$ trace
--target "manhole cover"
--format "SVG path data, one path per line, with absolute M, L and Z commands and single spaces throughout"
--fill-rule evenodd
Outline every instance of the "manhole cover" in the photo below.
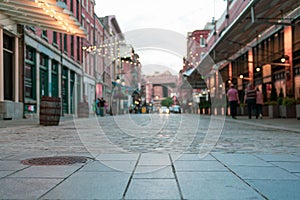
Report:
M 54 157 L 42 157 L 34 158 L 23 160 L 21 162 L 22 164 L 27 165 L 43 166 L 52 165 L 70 165 L 78 163 L 83 163 L 87 162 L 88 158 L 80 156 L 56 156 Z

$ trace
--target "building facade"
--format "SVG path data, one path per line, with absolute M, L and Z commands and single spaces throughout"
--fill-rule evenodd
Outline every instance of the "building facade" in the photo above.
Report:
M 197 71 L 205 77 L 207 88 L 212 98 L 223 98 L 231 82 L 236 85 L 240 95 L 240 99 L 243 101 L 244 91 L 248 83 L 252 83 L 264 93 L 265 101 L 269 101 L 271 96 L 271 90 L 275 88 L 277 96 L 290 97 L 296 99 L 300 98 L 299 85 L 299 46 L 300 2 L 296 0 L 287 1 L 279 0 L 272 1 L 268 0 L 263 1 L 251 0 L 243 1 L 233 0 L 228 2 L 228 6 L 221 18 L 215 21 L 208 37 L 206 41 L 207 51 L 197 66 L 197 70 L 194 70 L 191 74 Z M 208 73 L 205 69 L 209 69 Z
M 19 0 L 13 2 L 1 2 L 0 14 L 2 19 L 0 33 L 0 119 L 13 119 L 35 117 L 39 116 L 41 100 L 43 96 L 60 97 L 62 105 L 61 115 L 77 114 L 80 103 L 88 104 L 88 113 L 94 113 L 93 107 L 96 98 L 104 97 L 108 104 L 113 104 L 113 83 L 122 70 L 122 60 L 120 56 L 120 44 L 125 41 L 115 16 L 108 16 L 100 18 L 94 13 L 95 0 L 70 0 L 58 1 L 54 0 L 48 5 L 49 1 L 34 1 L 28 0 L 25 4 Z M 27 15 L 15 18 L 16 12 L 23 12 Z M 15 11 L 16 5 L 20 11 Z M 47 12 L 48 7 L 52 8 Z
M 62 43 L 62 40 L 58 33 L 72 35 L 73 39 L 78 38 L 85 37 L 86 33 L 79 23 L 79 19 L 75 18 L 73 14 L 75 7 L 71 8 L 67 6 L 71 2 L 63 1 L 21 1 L 18 0 L 14 1 L 6 1 L 0 3 L 1 26 L 0 31 L 0 114 L 0 119 L 18 119 L 23 117 L 36 115 L 39 111 L 39 105 L 41 96 L 60 96 L 63 90 L 61 86 L 61 79 L 58 77 L 63 73 L 72 78 L 75 85 L 75 77 L 74 73 L 79 73 L 78 65 L 74 64 L 70 65 L 70 59 L 65 59 L 66 66 L 70 66 L 73 72 L 63 72 L 61 62 L 63 58 L 71 55 L 64 55 L 59 47 Z M 79 64 L 81 57 L 74 52 L 74 58 L 78 59 Z M 70 98 L 63 103 L 74 104 Z M 66 112 L 72 112 L 71 107 L 65 107 Z M 49 33 L 47 30 L 53 30 Z M 36 28 L 37 24 L 40 28 Z

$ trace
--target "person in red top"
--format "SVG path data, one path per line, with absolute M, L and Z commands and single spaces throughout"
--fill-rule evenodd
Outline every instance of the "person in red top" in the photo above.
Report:
M 230 107 L 230 113 L 232 118 L 235 119 L 236 119 L 237 111 L 236 111 L 238 103 L 239 103 L 239 100 L 238 91 L 235 89 L 233 83 L 232 85 L 231 83 L 230 88 L 227 93 L 227 95 Z
M 263 102 L 264 104 L 263 99 L 263 95 L 261 91 L 260 92 L 259 88 L 257 88 L 256 95 L 256 119 L 260 118 L 261 120 L 262 118 L 262 112 Z

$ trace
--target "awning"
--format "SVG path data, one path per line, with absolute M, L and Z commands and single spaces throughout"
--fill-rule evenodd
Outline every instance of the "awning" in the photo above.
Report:
M 191 69 L 190 69 L 183 73 L 183 76 L 187 78 L 186 80 L 187 80 L 190 86 L 194 89 L 203 89 L 207 88 L 206 83 L 205 83 L 203 75 L 201 75 L 197 69 L 198 68 L 193 68 Z
M 225 60 L 229 58 L 256 38 L 259 34 L 276 24 L 281 25 L 289 25 L 289 19 L 284 19 L 285 16 L 300 6 L 300 0 L 251 0 L 247 6 L 237 19 L 224 30 L 223 30 L 221 34 L 215 43 L 211 48 L 208 55 L 204 58 L 213 59 L 215 63 Z M 205 59 L 198 65 L 198 67 L 201 67 L 201 63 L 205 62 Z M 251 15 L 252 12 L 255 15 Z M 278 21 L 281 19 L 281 23 Z
M 183 76 L 189 76 L 193 73 L 196 68 L 192 68 L 187 70 L 183 73 Z
M 77 19 L 73 15 L 73 13 L 68 10 L 67 6 L 64 2 L 53 0 L 0 0 L 0 12 L 1 16 L 0 25 L 5 26 L 11 25 L 11 20 L 17 24 L 36 26 L 45 29 L 49 29 L 54 31 L 73 35 L 81 37 L 86 37 L 86 32 L 81 26 Z

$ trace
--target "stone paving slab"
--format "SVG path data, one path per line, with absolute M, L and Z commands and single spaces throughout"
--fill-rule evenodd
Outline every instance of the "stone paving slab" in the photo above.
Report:
M 96 161 L 91 162 L 87 164 L 81 169 L 80 170 L 80 171 L 87 172 L 115 172 L 116 170 L 111 167 L 107 165 L 106 165 L 100 161 L 96 160 Z
M 70 166 L 32 166 L 25 169 L 17 172 L 10 176 L 9 177 L 28 178 L 55 178 L 60 179 L 65 178 L 69 176 L 77 170 L 80 167 L 72 165 Z
M 57 186 L 43 197 L 43 199 L 122 199 L 122 197 L 129 179 L 130 174 L 122 172 L 82 172 L 82 171 L 73 175 L 69 178 Z
M 150 166 L 138 165 L 134 173 L 133 178 L 153 179 L 170 179 L 175 178 L 172 170 L 173 170 L 171 166 L 160 166 L 156 165 L 154 166 Z
M 272 164 L 288 171 L 292 173 L 300 173 L 300 162 L 271 162 Z
M 37 199 L 50 190 L 62 181 L 62 179 L 48 179 L 28 178 L 2 178 L 4 179 L 0 179 L 0 194 L 1 199 Z
M 0 178 L 2 178 L 14 173 L 16 172 L 14 171 L 7 170 L 5 171 L 0 171 Z
M 273 167 L 252 166 L 251 166 L 231 166 L 231 170 L 232 170 L 240 177 L 245 180 L 250 180 L 254 179 L 258 180 L 262 179 L 271 180 L 294 180 L 299 179 L 298 177 L 278 167 L 273 166 Z
M 238 178 L 229 172 L 177 172 L 178 178 L 184 199 L 196 199 L 194 200 L 203 199 L 220 199 L 224 200 L 225 199 L 230 200 L 237 199 L 235 200 L 246 199 L 264 199 L 258 193 Z
M 187 172 L 212 171 L 228 171 L 228 169 L 222 165 L 222 164 L 217 161 L 196 161 L 192 160 L 194 161 L 176 161 L 174 162 L 174 166 L 177 172 Z
M 271 162 L 277 162 L 275 161 L 280 162 L 300 162 L 300 156 L 291 155 L 281 154 L 256 154 L 256 156 L 266 161 Z
M 22 164 L 18 161 L 8 161 L 0 160 L 0 171 L 13 170 L 15 171 L 23 169 L 30 167 Z
M 168 199 L 181 199 L 181 197 L 175 179 L 133 179 L 129 188 L 126 194 L 125 199 L 156 199 L 161 200 Z
M 297 180 L 250 180 L 248 181 L 250 185 L 259 191 L 267 197 L 267 199 L 278 200 L 295 200 L 300 199 L 300 194 L 299 190 L 300 186 L 300 181 L 299 179 Z
M 134 170 L 136 163 L 136 161 L 132 160 L 103 160 L 105 161 L 101 161 L 101 163 L 110 168 L 114 170 L 122 172 L 126 172 L 130 173 Z
M 179 154 L 173 154 L 175 153 L 171 154 L 172 160 L 175 161 L 182 161 L 186 160 L 186 161 L 190 160 L 194 160 L 198 161 L 202 160 L 203 162 L 203 160 L 208 161 L 210 160 L 211 161 L 216 159 L 211 155 L 209 154 L 202 155 L 204 154 L 193 154 L 189 153 Z
M 216 153 L 212 153 L 213 156 L 221 162 L 228 166 L 236 165 L 243 166 L 273 166 L 273 165 L 261 159 L 256 157 L 255 155 L 239 154 L 232 154 Z

